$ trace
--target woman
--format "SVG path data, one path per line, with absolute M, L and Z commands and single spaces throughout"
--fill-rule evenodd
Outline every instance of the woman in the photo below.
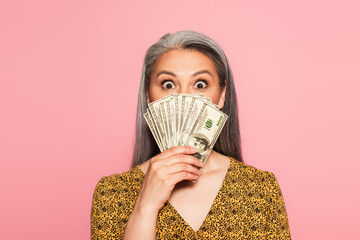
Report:
M 241 156 L 237 106 L 235 90 L 232 74 L 226 58 L 222 50 L 214 41 L 199 33 L 191 31 L 182 31 L 171 34 L 167 34 L 148 49 L 145 59 L 139 93 L 136 129 L 136 139 L 132 169 L 123 173 L 104 177 L 99 181 L 94 192 L 91 216 L 91 227 L 92 239 L 264 239 L 290 239 L 290 234 L 286 211 L 280 188 L 274 175 L 270 172 L 260 170 L 244 163 Z M 149 103 L 173 93 L 200 93 L 210 98 L 229 117 L 205 165 L 193 155 L 198 151 L 189 145 L 170 148 L 160 153 L 143 116 Z M 196 180 L 195 184 L 187 180 Z M 200 172 L 197 167 L 203 168 Z

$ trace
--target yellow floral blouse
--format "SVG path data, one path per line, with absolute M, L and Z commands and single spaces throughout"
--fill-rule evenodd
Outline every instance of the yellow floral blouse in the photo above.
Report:
M 280 187 L 274 174 L 267 171 L 263 171 L 231 158 L 230 165 L 219 191 L 202 225 L 198 231 L 194 231 L 184 220 L 171 204 L 167 201 L 159 212 L 157 221 L 156 234 L 156 239 L 277 239 L 291 239 L 286 210 Z M 122 239 L 126 225 L 136 201 L 144 178 L 144 174 L 138 165 L 130 170 L 123 173 L 103 177 L 96 186 L 93 197 L 91 213 L 91 239 Z

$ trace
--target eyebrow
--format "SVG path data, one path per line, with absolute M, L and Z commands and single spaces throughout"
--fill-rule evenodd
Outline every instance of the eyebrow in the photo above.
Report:
M 199 71 L 191 75 L 194 77 L 201 74 L 206 73 L 210 75 L 212 77 L 214 76 L 207 70 L 203 70 Z M 176 74 L 173 73 L 165 70 L 161 71 L 155 76 L 157 77 L 162 74 L 166 74 L 176 77 Z

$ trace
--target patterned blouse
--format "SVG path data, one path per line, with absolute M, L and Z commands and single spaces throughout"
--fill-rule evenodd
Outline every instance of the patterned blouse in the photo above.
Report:
M 156 239 L 277 239 L 291 239 L 286 210 L 280 187 L 274 174 L 267 171 L 263 171 L 231 158 L 230 165 L 224 179 L 221 187 L 200 229 L 195 231 L 190 227 L 172 205 L 167 201 L 158 214 L 156 229 Z M 145 175 L 137 164 L 137 166 L 121 174 L 115 174 L 101 178 L 96 187 L 94 192 L 91 213 L 91 239 L 122 239 L 126 225 L 136 201 Z

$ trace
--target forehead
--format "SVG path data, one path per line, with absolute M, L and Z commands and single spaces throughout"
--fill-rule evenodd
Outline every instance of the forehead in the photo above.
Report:
M 194 50 L 189 50 L 175 49 L 167 52 L 160 57 L 156 62 L 154 66 L 154 72 L 164 70 L 168 70 L 176 72 L 176 71 L 180 72 L 185 70 L 190 71 L 197 71 L 206 69 L 211 72 L 216 73 L 216 68 L 215 64 L 209 57 L 202 53 L 198 51 Z

